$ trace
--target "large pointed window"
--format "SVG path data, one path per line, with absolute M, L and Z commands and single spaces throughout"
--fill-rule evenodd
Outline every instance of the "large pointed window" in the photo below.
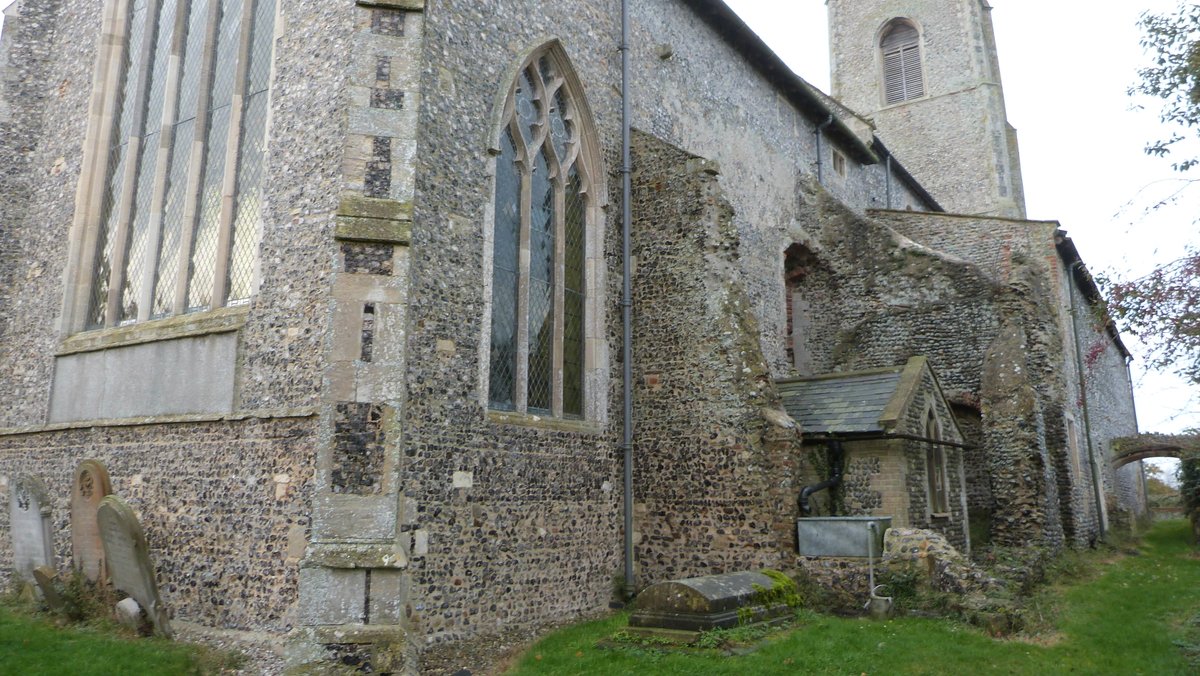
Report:
M 255 254 L 260 233 L 260 186 L 263 171 L 276 0 L 113 0 L 106 22 L 113 27 L 111 52 L 100 57 L 104 88 L 99 94 L 102 124 L 96 140 L 94 165 L 81 190 L 87 205 L 86 251 L 81 272 L 87 292 L 77 305 L 82 317 L 73 323 L 79 328 L 102 328 L 241 303 L 249 300 L 254 284 Z
M 580 95 L 569 82 L 565 58 L 549 48 L 530 60 L 511 86 L 503 112 L 495 176 L 488 398 L 491 409 L 568 418 L 584 418 L 587 363 L 588 239 L 595 218 L 594 171 L 589 171 L 588 159 L 594 156 L 594 145 L 585 136 Z
M 883 67 L 884 103 L 889 105 L 923 97 L 925 93 L 920 48 L 920 36 L 916 27 L 907 21 L 898 19 L 891 22 L 883 32 L 880 45 L 882 54 Z

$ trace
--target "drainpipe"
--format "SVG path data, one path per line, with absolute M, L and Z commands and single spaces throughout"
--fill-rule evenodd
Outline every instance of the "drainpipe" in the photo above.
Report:
M 798 498 L 798 503 L 801 517 L 811 516 L 811 506 L 808 500 L 812 495 L 820 491 L 837 486 L 840 482 L 842 477 L 844 460 L 844 451 L 840 440 L 832 439 L 827 441 L 828 456 L 831 462 L 830 477 L 824 481 L 804 487 L 801 491 Z
M 891 210 L 892 206 L 892 156 L 889 152 L 886 156 L 885 184 L 886 186 L 886 208 Z
M 623 429 L 622 444 L 624 480 L 623 498 L 624 536 L 624 596 L 631 599 L 635 588 L 633 540 L 633 478 L 632 325 L 631 256 L 631 110 L 629 88 L 629 11 L 628 0 L 621 0 L 621 41 L 620 45 L 622 78 L 621 87 L 622 111 L 622 162 L 620 171 L 622 178 L 622 260 L 623 266 L 621 303 L 623 327 L 622 345 Z
M 827 120 L 818 125 L 813 132 L 815 136 L 816 145 L 817 171 L 818 183 L 823 185 L 823 170 L 822 147 L 821 139 L 823 130 L 831 125 L 834 121 L 834 115 L 830 114 Z
M 1102 478 L 1095 456 L 1090 425 L 1088 400 L 1084 370 L 1085 365 L 1083 360 L 1074 298 L 1074 271 L 1082 265 L 1082 261 L 1077 261 L 1070 266 L 1068 273 L 1068 295 L 1073 333 L 1073 343 L 1077 366 L 1078 383 L 1083 413 L 1085 433 L 1093 482 L 1099 528 L 1099 535 L 1102 539 L 1107 531 L 1107 518 L 1103 500 Z

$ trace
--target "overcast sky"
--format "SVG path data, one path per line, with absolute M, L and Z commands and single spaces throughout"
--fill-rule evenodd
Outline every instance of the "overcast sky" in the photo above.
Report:
M 1200 241 L 1187 208 L 1164 209 L 1146 216 L 1143 209 L 1177 185 L 1166 161 L 1145 157 L 1142 149 L 1147 140 L 1165 135 L 1151 101 L 1147 110 L 1133 111 L 1126 90 L 1136 79 L 1136 68 L 1147 60 L 1140 47 L 1136 20 L 1143 10 L 1168 12 L 1178 6 L 1177 0 L 1152 0 L 1093 3 L 1058 0 L 991 0 L 1009 119 L 1018 131 L 1029 218 L 1058 220 L 1069 233 L 1092 271 L 1138 272 L 1175 257 L 1187 240 Z M 823 0 L 726 0 L 798 74 L 824 90 L 829 88 L 826 12 Z M 1196 389 L 1173 377 L 1143 373 L 1135 360 L 1139 420 L 1142 431 L 1173 432 L 1200 425 L 1200 401 Z M 1142 350 L 1133 336 L 1124 336 L 1135 356 Z

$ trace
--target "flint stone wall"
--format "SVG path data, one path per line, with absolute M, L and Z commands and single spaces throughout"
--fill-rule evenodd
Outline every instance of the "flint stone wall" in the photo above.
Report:
M 138 514 L 148 540 L 163 599 L 176 618 L 221 627 L 284 632 L 294 624 L 299 564 L 308 537 L 313 465 L 313 418 L 295 417 L 108 427 L 71 428 L 33 432 L 0 431 L 0 464 L 7 480 L 0 483 L 6 503 L 14 475 L 25 472 L 45 480 L 51 499 L 55 551 L 59 570 L 69 570 L 71 557 L 70 497 L 75 468 L 85 458 L 99 459 L 109 470 L 114 493 L 127 501 Z M 8 585 L 12 548 L 7 509 L 0 516 L 0 585 Z

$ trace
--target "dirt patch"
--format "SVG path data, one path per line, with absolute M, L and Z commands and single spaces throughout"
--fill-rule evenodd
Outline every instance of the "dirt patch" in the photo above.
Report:
M 435 645 L 424 651 L 421 657 L 421 673 L 440 676 L 497 676 L 512 667 L 515 663 L 532 644 L 550 632 L 561 627 L 600 618 L 604 615 L 596 615 L 591 617 L 573 618 L 565 620 L 506 630 L 444 645 Z

